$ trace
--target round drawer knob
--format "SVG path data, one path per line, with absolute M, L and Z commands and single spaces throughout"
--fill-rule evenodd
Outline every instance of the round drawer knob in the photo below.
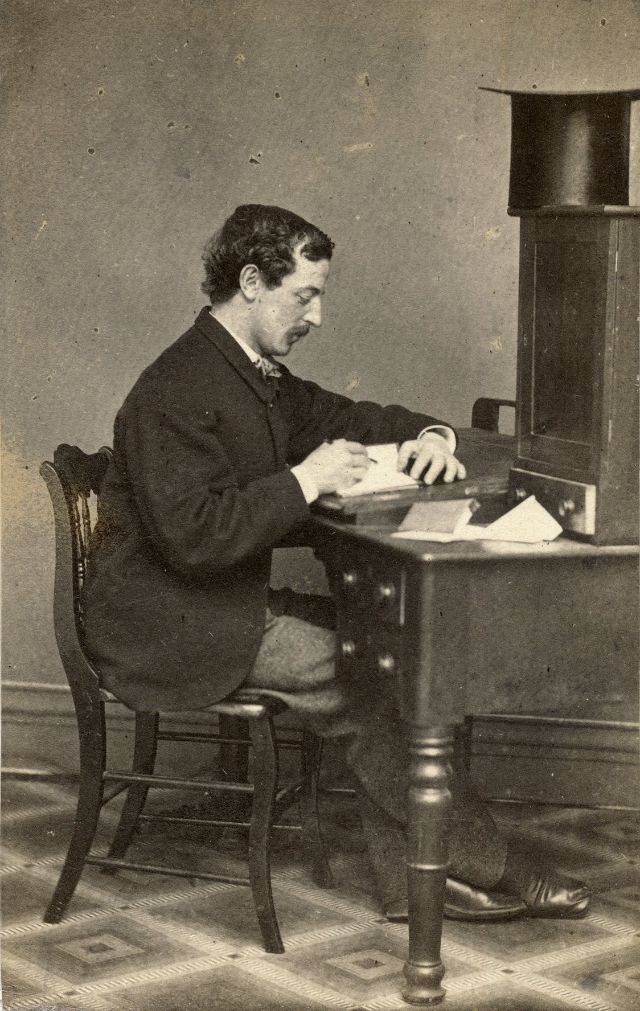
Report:
M 392 672 L 395 668 L 395 658 L 390 654 L 381 654 L 378 658 L 378 667 L 381 672 L 386 673 Z
M 341 645 L 341 649 L 343 656 L 348 657 L 353 657 L 356 652 L 356 643 L 352 640 L 344 640 Z
M 575 502 L 571 499 L 565 499 L 560 502 L 558 506 L 558 512 L 561 517 L 564 517 L 572 514 L 575 510 Z
M 527 490 L 523 488 L 515 488 L 515 496 L 516 500 L 520 502 L 527 498 L 528 494 Z
M 355 587 L 358 582 L 358 573 L 354 570 L 348 570 L 343 572 L 342 577 L 343 585 L 346 587 Z
M 384 583 L 380 583 L 377 587 L 377 595 L 380 602 L 391 601 L 395 596 L 396 591 L 394 584 Z

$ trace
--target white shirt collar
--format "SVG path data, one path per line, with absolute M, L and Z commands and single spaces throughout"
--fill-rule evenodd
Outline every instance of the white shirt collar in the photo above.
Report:
M 230 335 L 238 344 L 248 357 L 254 364 L 259 362 L 262 360 L 262 356 L 252 348 L 248 344 L 229 329 L 228 325 L 224 324 L 224 327 Z M 209 311 L 213 318 L 216 318 L 211 309 Z

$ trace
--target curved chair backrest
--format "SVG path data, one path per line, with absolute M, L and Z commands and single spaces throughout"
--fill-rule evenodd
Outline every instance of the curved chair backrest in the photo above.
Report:
M 480 397 L 474 403 L 472 409 L 472 414 L 471 427 L 488 431 L 499 432 L 499 418 L 501 406 L 516 409 L 516 402 L 512 400 L 499 398 L 492 398 Z
M 91 496 L 99 493 L 104 476 L 113 454 L 110 448 L 104 447 L 94 454 L 86 454 L 76 446 L 62 444 L 55 450 L 53 463 L 46 461 L 40 466 L 40 473 L 47 485 L 53 506 L 55 534 L 54 628 L 58 648 L 66 675 L 73 692 L 89 690 L 93 693 L 99 689 L 98 676 L 86 656 L 83 647 L 83 624 L 81 592 L 85 577 L 92 523 L 90 504 Z

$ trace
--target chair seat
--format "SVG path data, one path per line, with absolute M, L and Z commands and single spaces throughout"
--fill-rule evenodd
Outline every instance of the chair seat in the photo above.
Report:
M 225 698 L 204 708 L 201 712 L 216 713 L 227 716 L 259 717 L 268 713 L 274 716 L 284 711 L 288 708 L 284 701 L 267 693 L 262 693 L 258 688 L 246 689 L 239 688 Z M 99 688 L 99 698 L 102 703 L 123 704 L 109 689 Z M 194 714 L 191 709 L 190 714 Z

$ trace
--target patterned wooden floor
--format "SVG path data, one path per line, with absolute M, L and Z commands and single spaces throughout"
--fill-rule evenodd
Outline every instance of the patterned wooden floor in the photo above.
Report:
M 336 1008 L 369 1011 L 406 1007 L 399 997 L 408 930 L 385 923 L 370 893 L 368 870 L 349 801 L 330 809 L 324 819 L 337 888 L 326 892 L 312 886 L 295 843 L 279 844 L 275 853 L 274 892 L 287 953 L 268 956 L 262 949 L 247 888 L 123 872 L 109 877 L 89 867 L 63 923 L 46 927 L 40 918 L 56 879 L 69 830 L 74 794 L 64 786 L 8 781 L 4 789 L 3 912 L 3 992 L 5 1009 L 129 1011 L 264 1011 Z M 445 924 L 444 945 L 448 1011 L 554 1011 L 569 1008 L 627 1011 L 640 1008 L 640 827 L 636 817 L 627 813 L 501 807 L 496 810 L 510 832 L 516 824 L 535 850 L 552 857 L 558 867 L 592 882 L 596 895 L 592 913 L 583 921 L 524 920 L 494 925 Z M 171 845 L 191 867 L 242 867 L 224 845 L 215 850 L 203 840 L 187 840 L 164 830 L 159 838 L 145 833 L 136 840 L 136 854 L 153 860 Z M 105 815 L 105 829 L 113 828 L 117 811 Z

